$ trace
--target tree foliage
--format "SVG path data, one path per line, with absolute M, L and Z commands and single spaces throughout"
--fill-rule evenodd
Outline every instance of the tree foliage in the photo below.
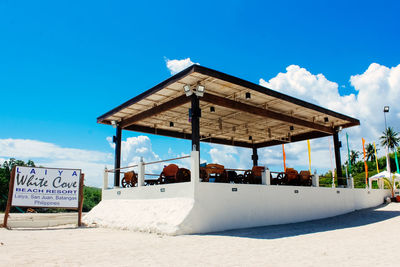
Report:
M 380 137 L 381 143 L 381 145 L 384 147 L 388 146 L 391 151 L 392 149 L 392 151 L 397 147 L 399 146 L 400 140 L 399 133 L 395 131 L 394 131 L 392 127 L 388 127 L 382 134 L 384 134 Z

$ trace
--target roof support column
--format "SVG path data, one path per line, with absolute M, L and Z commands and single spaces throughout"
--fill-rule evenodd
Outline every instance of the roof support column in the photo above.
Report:
M 118 126 L 117 124 L 116 131 L 116 136 L 114 136 L 115 149 L 115 153 L 114 174 L 114 187 L 119 187 L 120 185 L 120 172 L 119 167 L 120 169 L 121 151 L 121 145 L 122 133 L 122 129 L 119 124 Z
M 253 166 L 258 166 L 258 158 L 257 149 L 254 145 L 252 149 L 253 149 L 252 161 L 253 159 Z
M 199 105 L 199 98 L 195 95 L 197 94 L 192 94 L 191 97 L 191 114 L 192 134 L 192 151 L 200 151 L 200 119 L 201 113 Z
M 336 168 L 337 176 L 336 178 L 338 182 L 338 186 L 341 187 L 347 186 L 346 185 L 346 183 L 343 177 L 341 165 L 341 161 L 340 150 L 341 144 L 339 140 L 339 133 L 336 129 L 335 132 L 333 135 L 334 148 L 335 156 Z

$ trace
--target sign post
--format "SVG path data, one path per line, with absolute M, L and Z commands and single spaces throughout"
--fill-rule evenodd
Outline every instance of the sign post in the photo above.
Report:
M 8 197 L 3 226 L 7 228 L 7 223 L 10 210 L 12 206 L 39 208 L 61 208 L 78 210 L 78 225 L 81 226 L 81 218 L 83 203 L 83 193 L 84 175 L 80 169 L 68 169 L 29 167 L 15 166 L 12 170 L 10 180 Z

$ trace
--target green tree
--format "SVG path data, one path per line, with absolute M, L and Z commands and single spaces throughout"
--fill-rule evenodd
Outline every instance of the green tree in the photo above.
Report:
M 13 167 L 16 166 L 24 166 L 35 167 L 35 165 L 33 161 L 29 160 L 25 163 L 24 161 L 12 158 L 9 160 L 4 162 L 0 168 L 0 210 L 4 211 L 6 207 L 8 195 L 9 184 L 11 172 Z
M 360 153 L 358 151 L 352 150 L 351 149 L 350 156 L 350 162 L 352 165 L 353 166 L 354 166 L 358 158 Z
M 386 147 L 388 144 L 389 149 L 394 150 L 396 146 L 397 147 L 399 146 L 400 140 L 399 133 L 394 131 L 392 127 L 388 127 L 382 134 L 383 134 L 380 138 L 382 147 Z
M 367 143 L 366 150 L 366 160 L 369 161 L 375 161 L 375 152 L 373 144 L 369 143 L 368 145 Z

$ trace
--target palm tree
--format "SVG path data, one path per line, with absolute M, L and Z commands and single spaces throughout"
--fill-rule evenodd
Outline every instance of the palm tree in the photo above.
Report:
M 367 143 L 366 150 L 366 161 L 375 161 L 375 152 L 373 144 L 369 143 L 368 145 Z
M 356 161 L 359 156 L 359 152 L 354 150 L 351 150 L 350 155 L 350 163 L 353 165 L 355 165 Z
M 392 127 L 388 127 L 383 133 L 384 134 L 380 137 L 381 143 L 382 146 L 386 147 L 387 144 L 389 148 L 389 149 L 393 150 L 395 147 L 399 146 L 400 141 L 400 137 L 398 137 L 399 133 L 394 131 Z

